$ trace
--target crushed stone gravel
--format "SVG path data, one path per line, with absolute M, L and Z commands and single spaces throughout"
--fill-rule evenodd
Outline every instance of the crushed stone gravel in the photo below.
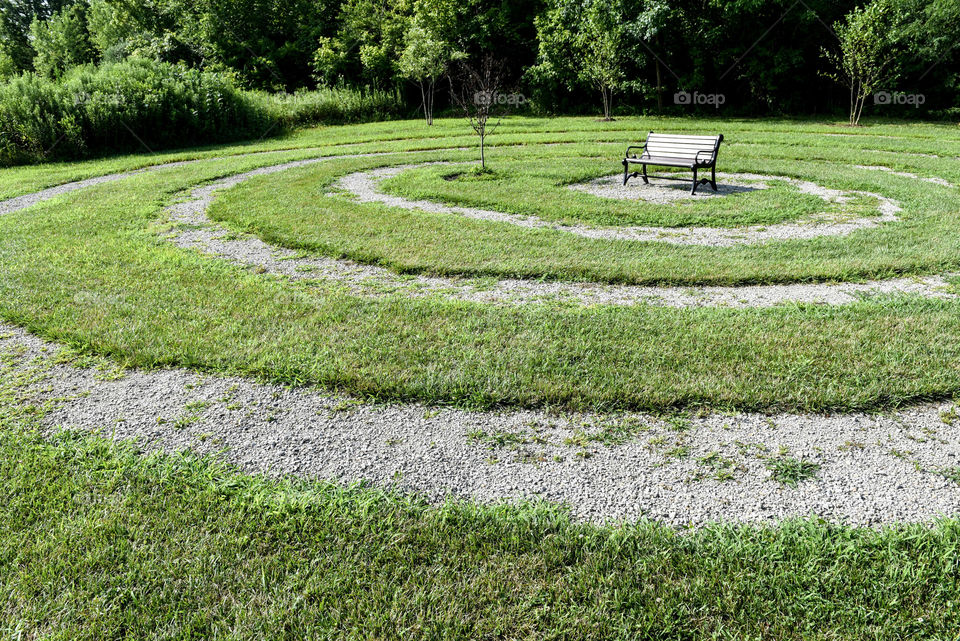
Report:
M 565 504 L 577 520 L 603 522 L 650 518 L 677 526 L 697 526 L 716 521 L 772 523 L 787 517 L 817 517 L 840 523 L 874 527 L 893 522 L 923 522 L 960 513 L 960 483 L 947 477 L 960 466 L 960 421 L 953 403 L 929 404 L 893 413 L 870 415 L 718 414 L 700 417 L 659 417 L 642 414 L 560 414 L 537 411 L 476 412 L 419 405 L 372 405 L 307 389 L 294 389 L 177 369 L 115 372 L 98 367 L 80 367 L 57 356 L 60 349 L 12 326 L 0 325 L 0 355 L 7 368 L 42 370 L 42 379 L 21 393 L 21 402 L 53 404 L 43 419 L 46 430 L 71 429 L 136 442 L 143 451 L 193 451 L 218 457 L 248 472 L 329 480 L 344 484 L 362 482 L 419 495 L 438 503 L 450 497 L 489 503 L 544 500 Z M 811 476 L 792 487 L 775 479 L 770 466 L 787 458 L 812 464 Z
M 782 180 L 795 184 L 802 192 L 818 196 L 827 201 L 842 202 L 850 193 L 875 197 L 879 201 L 877 217 L 813 216 L 801 221 L 768 225 L 755 225 L 732 228 L 693 227 L 677 228 L 642 226 L 607 228 L 557 224 L 537 217 L 468 207 L 454 206 L 427 200 L 414 200 L 382 192 L 379 183 L 404 171 L 437 163 L 422 163 L 351 173 L 338 180 L 334 187 L 348 194 L 358 202 L 377 203 L 410 210 L 459 215 L 468 218 L 510 224 L 528 228 L 550 229 L 594 239 L 645 241 L 684 245 L 725 247 L 828 236 L 844 236 L 860 230 L 875 228 L 883 224 L 896 222 L 901 208 L 894 200 L 869 192 L 843 192 L 822 187 L 813 183 L 782 177 L 747 174 L 733 174 L 733 180 Z M 638 193 L 651 186 L 638 181 L 616 190 L 606 184 L 581 187 L 602 196 L 635 199 L 641 198 Z M 602 179 L 608 182 L 622 179 L 619 174 Z M 663 193 L 666 189 L 653 186 L 650 192 Z M 726 177 L 720 174 L 717 182 L 726 182 Z M 709 198 L 704 191 L 703 198 Z
M 325 257 L 305 256 L 300 252 L 274 247 L 253 236 L 239 236 L 209 220 L 205 215 L 217 192 L 255 177 L 317 162 L 308 160 L 259 169 L 195 188 L 186 199 L 168 208 L 169 221 L 179 227 L 170 239 L 180 247 L 195 249 L 251 268 L 258 272 L 277 274 L 296 280 L 334 282 L 360 295 L 385 296 L 400 293 L 417 296 L 440 296 L 475 302 L 513 305 L 558 302 L 588 305 L 629 305 L 646 304 L 681 308 L 713 306 L 734 307 L 765 307 L 787 303 L 802 303 L 840 305 L 860 301 L 867 297 L 903 294 L 940 298 L 957 297 L 946 278 L 940 275 L 855 283 L 810 283 L 730 287 L 724 286 L 636 286 L 581 282 L 546 282 L 517 279 L 481 280 L 418 275 L 400 276 L 385 268 Z

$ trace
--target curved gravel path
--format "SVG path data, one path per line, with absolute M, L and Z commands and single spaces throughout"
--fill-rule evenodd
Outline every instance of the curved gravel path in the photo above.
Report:
M 413 200 L 385 193 L 379 187 L 379 183 L 406 170 L 443 163 L 421 163 L 352 173 L 340 178 L 334 187 L 347 193 L 359 202 L 381 204 L 410 210 L 459 215 L 467 218 L 515 225 L 528 228 L 551 229 L 594 239 L 643 241 L 685 245 L 724 247 L 790 240 L 819 238 L 825 236 L 844 236 L 860 230 L 875 228 L 885 223 L 896 222 L 901 208 L 893 199 L 868 192 L 844 192 L 825 188 L 809 182 L 782 177 L 747 174 L 734 174 L 732 179 L 761 181 L 778 180 L 792 183 L 804 193 L 816 195 L 829 202 L 842 202 L 850 194 L 859 194 L 879 199 L 878 216 L 860 218 L 841 216 L 812 216 L 802 221 L 769 225 L 757 225 L 728 228 L 697 227 L 675 228 L 640 226 L 608 228 L 558 224 L 536 217 L 468 207 L 454 206 L 427 200 Z M 638 199 L 640 191 L 647 186 L 638 181 L 615 192 L 605 184 L 618 179 L 615 175 L 601 180 L 606 182 L 580 187 L 601 196 Z M 726 177 L 720 174 L 718 181 L 724 181 Z
M 7 371 L 42 370 L 41 379 L 20 393 L 23 403 L 53 403 L 53 409 L 42 418 L 47 428 L 97 431 L 110 438 L 135 439 L 144 450 L 193 450 L 222 457 L 246 471 L 335 480 L 342 483 L 363 481 L 420 494 L 437 503 L 450 496 L 492 502 L 539 498 L 567 504 L 575 518 L 593 521 L 650 518 L 677 525 L 700 525 L 710 521 L 771 522 L 789 516 L 816 516 L 848 524 L 875 526 L 894 521 L 922 521 L 960 513 L 960 483 L 947 477 L 960 466 L 960 422 L 953 404 L 930 404 L 894 414 L 829 416 L 739 414 L 667 419 L 641 414 L 558 414 L 535 411 L 473 412 L 416 405 L 369 405 L 304 389 L 293 389 L 179 370 L 113 372 L 65 364 L 54 358 L 60 349 L 15 328 L 0 324 L 0 362 Z M 769 467 L 786 457 L 815 465 L 812 477 L 791 488 L 775 479 Z
M 370 405 L 309 390 L 265 385 L 244 379 L 202 375 L 182 369 L 116 372 L 74 366 L 55 357 L 60 349 L 12 326 L 0 324 L 0 367 L 6 373 L 39 369 L 40 379 L 20 393 L 22 403 L 50 402 L 54 408 L 43 419 L 48 429 L 94 430 L 116 438 L 137 439 L 147 451 L 191 449 L 221 456 L 248 471 L 374 483 L 420 493 L 437 502 L 449 496 L 474 498 L 486 502 L 538 499 L 565 502 L 576 518 L 594 521 L 648 517 L 679 525 L 699 525 L 714 520 L 773 522 L 788 516 L 817 516 L 838 522 L 873 526 L 896 521 L 924 521 L 960 513 L 960 416 L 952 403 L 929 404 L 896 413 L 828 416 L 736 414 L 666 418 L 640 414 L 592 415 L 530 411 L 472 412 L 419 405 Z M 794 300 L 840 304 L 871 292 L 944 295 L 942 277 L 858 284 L 720 288 L 616 288 L 586 283 L 545 284 L 500 280 L 502 299 L 529 300 L 552 292 L 538 287 L 568 287 L 565 293 L 585 301 L 618 303 L 660 300 L 662 305 L 722 304 L 761 305 Z M 318 278 L 288 252 L 272 248 L 255 239 L 224 240 L 224 229 L 208 225 L 178 234 L 174 242 L 292 277 Z M 338 157 L 323 157 L 264 167 L 193 189 L 188 200 L 169 207 L 170 218 L 185 223 L 208 223 L 204 213 L 217 191 L 253 177 Z M 363 288 L 369 278 L 396 278 L 383 270 L 327 259 L 310 259 L 331 270 L 318 275 Z M 0 203 L 0 214 L 15 211 L 66 192 L 135 175 L 137 171 L 89 179 Z M 811 464 L 811 476 L 794 488 L 777 481 L 771 467 L 791 458 Z M 436 293 L 459 286 L 453 279 L 404 279 L 396 285 Z M 482 287 L 459 282 L 467 293 L 480 301 Z
M 732 287 L 718 286 L 630 286 L 583 282 L 542 282 L 517 279 L 485 280 L 423 276 L 400 276 L 386 268 L 323 257 L 302 257 L 301 253 L 271 246 L 254 237 L 237 238 L 235 233 L 206 219 L 206 211 L 218 191 L 229 188 L 257 176 L 267 175 L 331 160 L 392 155 L 386 152 L 317 157 L 283 163 L 236 174 L 193 189 L 185 201 L 174 204 L 167 209 L 171 221 L 181 227 L 170 239 L 180 247 L 195 249 L 252 268 L 259 272 L 276 274 L 299 280 L 333 281 L 361 295 L 382 296 L 397 293 L 418 296 L 440 296 L 482 303 L 517 304 L 562 302 L 589 305 L 599 304 L 626 305 L 648 304 L 681 308 L 711 306 L 742 307 L 766 307 L 786 303 L 800 303 L 842 305 L 859 301 L 868 296 L 906 294 L 937 298 L 957 298 L 948 280 L 953 274 L 870 281 L 859 283 L 813 283 Z M 15 212 L 66 193 L 135 176 L 144 172 L 176 167 L 211 159 L 170 163 L 69 183 L 27 195 L 0 202 L 0 214 Z M 743 187 L 755 188 L 765 180 L 778 178 L 739 173 L 733 182 L 747 180 Z M 826 198 L 841 197 L 840 192 L 821 193 Z M 804 189 L 821 190 L 811 183 Z M 399 167 L 378 171 L 381 175 Z
M 636 286 L 581 282 L 545 282 L 515 279 L 485 280 L 478 282 L 470 279 L 429 276 L 400 276 L 385 268 L 325 257 L 303 257 L 302 253 L 274 247 L 253 236 L 240 237 L 205 217 L 217 192 L 254 177 L 314 163 L 316 160 L 303 160 L 260 169 L 233 176 L 193 189 L 187 199 L 168 208 L 169 220 L 179 228 L 170 238 L 180 247 L 196 249 L 256 270 L 261 273 L 279 274 L 292 279 L 334 281 L 361 295 L 384 296 L 400 292 L 416 296 L 440 296 L 482 303 L 521 304 L 556 302 L 583 304 L 632 305 L 647 304 L 682 308 L 712 306 L 739 307 L 766 307 L 786 303 L 803 303 L 841 305 L 859 301 L 869 296 L 906 294 L 937 298 L 957 298 L 945 276 L 938 275 L 851 283 L 813 283 L 730 287 L 724 286 Z

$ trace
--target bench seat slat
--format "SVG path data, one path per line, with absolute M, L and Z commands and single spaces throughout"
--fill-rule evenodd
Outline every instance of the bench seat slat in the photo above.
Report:
M 711 148 L 683 148 L 665 147 L 657 145 L 647 147 L 646 152 L 648 155 L 663 156 L 696 157 L 699 153 L 702 156 L 712 157 L 714 150 Z
M 701 150 L 712 150 L 716 142 L 708 144 L 704 143 L 698 144 L 682 144 L 666 143 L 659 141 L 656 141 L 647 143 L 647 148 L 671 149 L 692 151 Z
M 626 159 L 630 164 L 647 164 L 667 166 L 692 167 L 694 163 L 693 158 L 687 158 L 667 157 L 657 156 L 653 157 L 649 156 L 645 156 L 634 159 Z

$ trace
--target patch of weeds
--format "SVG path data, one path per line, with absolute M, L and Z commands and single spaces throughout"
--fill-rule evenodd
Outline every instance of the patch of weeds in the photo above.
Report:
M 647 444 L 647 448 L 651 450 L 657 449 L 663 446 L 667 443 L 667 438 L 664 436 L 658 436 L 648 440 Z
M 668 451 L 664 454 L 665 458 L 670 459 L 672 458 L 681 459 L 689 457 L 690 453 L 690 447 L 686 445 L 680 445 L 675 447 Z
M 784 456 L 768 460 L 767 464 L 767 468 L 771 473 L 771 478 L 781 484 L 795 489 L 801 482 L 814 478 L 820 468 L 819 464 L 809 461 Z
M 225 392 L 218 400 L 219 402 L 224 403 L 228 403 L 233 400 L 234 397 L 239 388 L 239 385 L 235 384 L 228 388 Z
M 185 412 L 181 417 L 171 420 L 161 416 L 157 418 L 157 423 L 161 425 L 170 424 L 174 430 L 181 430 L 199 421 L 203 412 L 212 404 L 207 401 L 193 401 L 186 404 L 184 408 Z
M 957 484 L 960 484 L 960 466 L 954 467 L 941 469 L 938 473 L 945 478 Z
M 571 447 L 578 447 L 582 448 L 587 446 L 590 441 L 589 434 L 580 430 L 576 430 L 573 435 L 564 438 L 564 444 Z
M 588 433 L 587 440 L 607 446 L 616 446 L 621 445 L 635 438 L 639 434 L 650 429 L 638 417 L 630 416 L 611 421 L 603 422 L 597 431 Z
M 302 260 L 308 258 L 310 254 L 308 252 L 300 250 L 288 254 L 276 256 L 276 261 L 281 262 L 295 260 Z
M 769 451 L 769 447 L 762 443 L 746 443 L 738 440 L 734 443 L 738 451 L 742 455 L 747 456 L 752 454 L 758 458 L 763 458 Z
M 127 374 L 127 369 L 123 366 L 103 358 L 95 367 L 94 379 L 101 382 L 122 380 Z
M 214 238 L 217 240 L 226 242 L 235 241 L 244 239 L 246 237 L 244 235 L 238 232 L 230 231 Z
M 339 413 L 344 412 L 351 412 L 357 409 L 363 404 L 362 401 L 355 399 L 345 399 L 340 401 L 335 405 L 329 408 L 331 412 Z
M 690 430 L 692 426 L 692 422 L 688 418 L 681 416 L 671 416 L 664 419 L 669 429 L 674 431 L 683 432 Z
M 735 479 L 735 472 L 744 470 L 733 458 L 725 456 L 720 451 L 713 451 L 697 459 L 698 464 L 701 468 L 694 476 L 694 480 L 702 480 L 708 478 L 723 482 Z
M 473 441 L 486 444 L 491 449 L 496 449 L 507 448 L 516 449 L 523 445 L 536 444 L 544 445 L 550 443 L 547 439 L 539 435 L 527 435 L 520 432 L 513 431 L 499 430 L 489 433 L 478 429 L 468 433 L 468 438 Z
M 848 440 L 842 445 L 837 448 L 841 451 L 861 450 L 865 448 L 865 443 L 857 441 L 852 441 Z
M 941 411 L 939 416 L 942 422 L 947 425 L 952 427 L 957 421 L 960 416 L 957 411 L 957 407 L 953 405 L 949 410 Z

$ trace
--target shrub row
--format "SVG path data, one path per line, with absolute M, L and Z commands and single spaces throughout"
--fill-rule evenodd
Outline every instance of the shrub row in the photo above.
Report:
M 245 92 L 236 88 L 227 76 L 146 60 L 132 60 L 126 62 L 76 68 L 58 81 L 26 73 L 0 86 L 0 166 L 59 159 L 74 159 L 108 153 L 203 145 L 258 137 L 306 124 L 332 124 L 391 116 L 399 112 L 399 101 L 387 94 L 334 90 L 284 96 Z

